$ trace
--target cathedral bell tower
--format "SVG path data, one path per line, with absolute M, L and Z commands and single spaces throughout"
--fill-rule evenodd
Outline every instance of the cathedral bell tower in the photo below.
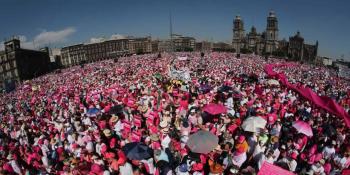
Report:
M 270 11 L 269 15 L 267 18 L 266 37 L 265 35 L 266 41 L 266 48 L 265 52 L 267 53 L 271 53 L 275 51 L 278 47 L 278 21 L 276 16 L 275 13 L 276 12 Z
M 232 45 L 233 47 L 236 51 L 236 53 L 240 53 L 240 49 L 244 47 L 243 38 L 244 40 L 244 25 L 243 21 L 239 15 L 238 14 L 234 20 L 233 25 L 233 36 Z

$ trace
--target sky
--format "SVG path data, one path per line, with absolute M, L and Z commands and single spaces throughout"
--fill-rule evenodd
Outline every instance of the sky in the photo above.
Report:
M 341 58 L 343 54 L 345 59 L 350 59 L 350 0 L 344 0 L 0 0 L 0 14 L 1 18 L 0 33 L 0 41 L 4 41 L 12 36 L 20 36 L 22 47 L 31 48 L 39 48 L 44 46 L 59 47 L 98 40 L 102 38 L 109 38 L 113 35 L 134 36 L 151 36 L 156 39 L 169 39 L 169 15 L 171 11 L 173 22 L 173 33 L 194 37 L 199 40 L 231 42 L 233 22 L 234 17 L 239 14 L 244 21 L 244 28 L 248 33 L 253 25 L 257 28 L 258 33 L 264 31 L 266 27 L 266 18 L 270 10 L 275 11 L 279 22 L 279 39 L 288 38 L 299 31 L 307 43 L 312 44 L 319 40 L 319 55 L 335 58 Z M 4 49 L 2 43 L 0 49 Z

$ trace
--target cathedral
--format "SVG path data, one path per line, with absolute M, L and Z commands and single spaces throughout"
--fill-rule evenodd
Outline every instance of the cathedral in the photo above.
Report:
M 317 41 L 315 45 L 304 44 L 304 38 L 301 37 L 299 32 L 294 36 L 289 38 L 289 41 L 284 40 L 278 41 L 278 21 L 276 15 L 273 11 L 270 11 L 267 19 L 267 23 L 265 31 L 259 34 L 254 26 L 251 27 L 249 33 L 245 34 L 244 23 L 242 19 L 239 15 L 234 19 L 233 26 L 233 34 L 232 47 L 235 49 L 236 53 L 254 53 L 260 55 L 270 54 L 278 56 L 287 57 L 292 60 L 301 61 L 305 61 L 310 62 L 314 61 L 317 55 L 318 43 Z

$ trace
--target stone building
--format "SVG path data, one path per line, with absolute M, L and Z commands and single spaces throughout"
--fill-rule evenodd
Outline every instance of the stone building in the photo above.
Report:
M 315 45 L 305 44 L 304 42 L 304 38 L 301 36 L 299 30 L 295 35 L 289 38 L 288 49 L 288 56 L 293 60 L 300 61 L 311 62 L 315 61 L 315 60 L 317 56 L 318 46 L 318 42 L 317 40 Z
M 62 66 L 67 67 L 77 65 L 81 63 L 82 61 L 86 61 L 86 55 L 85 51 L 84 44 L 79 44 L 75 45 L 64 47 L 61 50 L 61 60 Z
M 304 38 L 301 37 L 299 32 L 294 36 L 289 38 L 289 41 L 285 40 L 278 40 L 278 35 L 279 31 L 278 24 L 278 20 L 276 15 L 272 10 L 267 17 L 267 21 L 266 30 L 259 34 L 253 25 L 249 33 L 245 34 L 244 25 L 243 19 L 239 15 L 235 17 L 233 24 L 233 33 L 232 46 L 236 53 L 254 53 L 260 55 L 273 55 L 281 57 L 287 57 L 287 56 L 291 59 L 295 60 L 311 62 L 316 59 L 318 47 L 318 41 L 315 45 L 305 44 L 304 42 Z
M 86 44 L 85 43 L 84 48 L 86 56 L 86 61 L 89 62 L 93 62 L 102 60 L 115 58 L 118 57 L 129 54 L 129 40 L 127 39 L 112 39 L 114 40 L 109 40 L 101 42 Z
M 195 38 L 191 37 L 185 36 L 174 34 L 172 35 L 172 39 L 174 50 L 175 51 L 194 51 L 195 49 Z
M 207 52 L 212 50 L 212 43 L 207 41 L 203 41 L 201 42 L 196 42 L 195 45 L 195 51 L 202 52 Z
M 100 42 L 83 44 L 71 45 L 72 46 L 63 47 L 61 50 L 61 61 L 63 66 L 66 67 L 77 65 L 78 65 L 85 62 L 92 62 L 106 59 L 110 59 L 121 56 L 131 54 L 129 51 L 130 44 L 128 39 L 122 38 L 124 39 L 116 39 L 108 40 Z M 135 48 L 134 44 L 132 48 Z
M 8 84 L 15 84 L 25 80 L 28 80 L 39 76 L 49 72 L 50 70 L 50 63 L 49 52 L 45 51 L 30 50 L 21 48 L 20 41 L 18 38 L 14 38 L 9 40 L 4 43 L 5 47 L 5 51 L 0 51 L 0 88 L 5 89 Z
M 244 48 L 245 44 L 244 24 L 243 21 L 239 15 L 237 15 L 234 21 L 233 34 L 232 47 L 237 51 L 235 52 L 240 53 L 241 48 Z
M 241 53 L 241 50 L 244 49 L 257 54 L 270 53 L 271 53 L 277 50 L 278 46 L 278 21 L 276 16 L 274 12 L 272 10 L 268 15 L 267 19 L 267 23 L 266 30 L 263 32 L 261 34 L 257 32 L 255 27 L 253 26 L 250 31 L 247 35 L 245 35 L 244 24 L 244 23 L 242 19 L 238 14 L 235 19 L 233 23 L 233 35 L 232 46 L 236 51 L 237 53 Z
M 146 37 L 136 38 L 130 37 L 129 40 L 129 54 L 140 54 L 151 53 L 152 51 L 152 44 L 151 37 Z

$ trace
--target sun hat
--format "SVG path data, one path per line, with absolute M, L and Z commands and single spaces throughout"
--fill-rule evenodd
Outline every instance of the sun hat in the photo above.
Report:
M 103 130 L 104 135 L 107 137 L 111 136 L 111 131 L 108 129 L 104 129 L 106 130 Z
M 113 123 L 117 121 L 118 121 L 119 117 L 118 119 L 118 116 L 114 115 L 110 118 L 109 122 L 113 122 Z
M 162 121 L 162 123 L 161 121 L 159 126 L 162 128 L 166 128 L 168 126 L 168 122 L 165 120 Z

